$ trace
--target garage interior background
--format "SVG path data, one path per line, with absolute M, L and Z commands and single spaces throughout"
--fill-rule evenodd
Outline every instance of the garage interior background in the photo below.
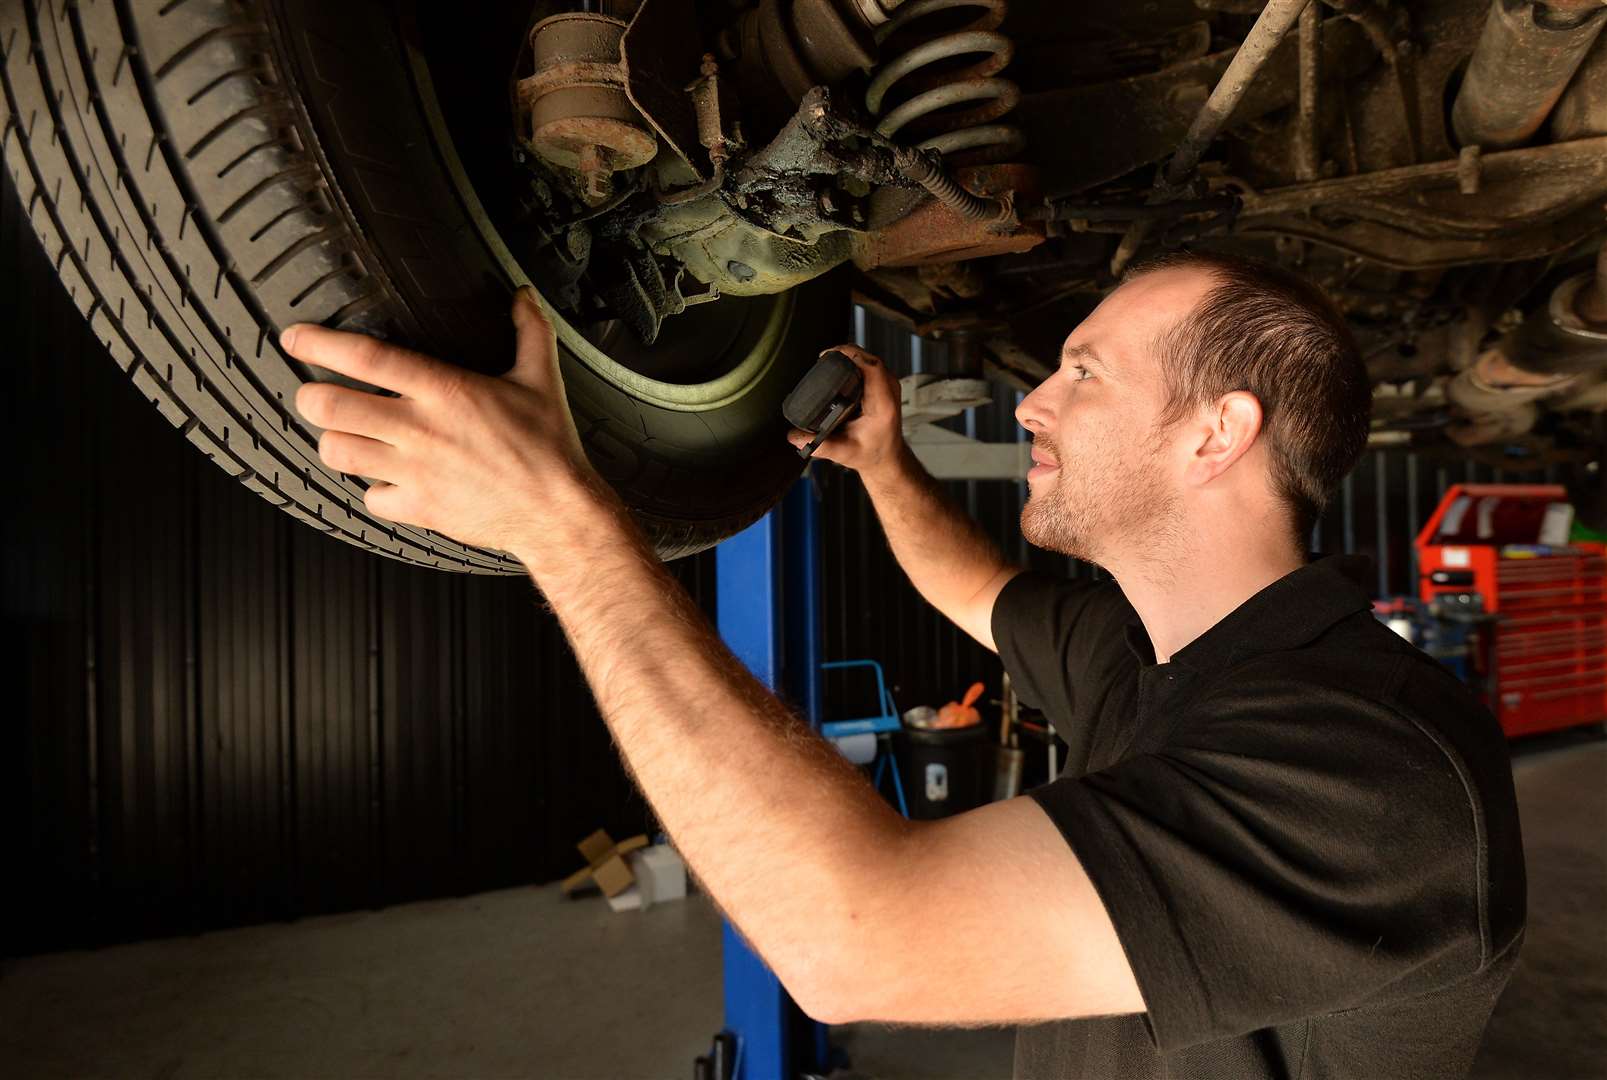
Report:
M 5 954 L 15 956 L 555 880 L 576 867 L 575 842 L 599 825 L 622 837 L 648 825 L 647 809 L 625 776 L 560 632 L 526 579 L 457 576 L 374 557 L 291 520 L 205 461 L 118 373 L 50 271 L 8 183 L 0 203 L 0 314 L 7 331 L 5 441 L 11 469 L 4 530 L 5 684 L 20 689 L 0 750 L 10 827 Z M 880 659 L 901 708 L 950 701 L 976 678 L 998 693 L 999 662 L 924 606 L 892 561 L 858 481 L 830 465 L 816 471 L 823 498 L 824 657 Z M 1380 595 L 1408 592 L 1415 571 L 1409 541 L 1450 482 L 1539 479 L 1476 464 L 1370 451 L 1318 529 L 1318 548 L 1374 556 Z M 951 493 L 1023 562 L 1076 575 L 1098 571 L 1024 546 L 1016 524 L 1024 487 L 1006 482 L 953 483 Z M 1001 390 L 995 407 L 951 422 L 986 440 L 1016 439 L 1013 393 Z M 673 564 L 676 574 L 708 612 L 713 610 L 713 557 L 708 553 Z M 907 334 L 872 322 L 866 343 L 906 371 L 913 359 Z M 1574 467 L 1552 467 L 1543 479 L 1570 483 Z

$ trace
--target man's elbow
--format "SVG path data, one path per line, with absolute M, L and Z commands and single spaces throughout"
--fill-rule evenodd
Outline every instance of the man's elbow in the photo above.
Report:
M 831 1025 L 879 1019 L 878 1012 L 885 1007 L 885 973 L 880 969 L 889 941 L 876 942 L 867 931 L 864 918 L 845 912 L 841 918 L 822 919 L 816 928 L 818 932 L 806 962 L 790 964 L 783 981 L 796 1004 L 812 1019 Z
M 801 996 L 794 994 L 794 999 L 802 1011 L 812 1019 L 831 1026 L 858 1022 L 891 1021 L 895 1019 L 885 1008 L 877 1005 L 868 989 L 862 976 L 849 972 L 839 978 L 808 987 Z
M 818 995 L 812 995 L 807 999 L 795 997 L 798 1007 L 811 1019 L 829 1026 L 834 1026 L 857 1022 L 868 1018 L 855 1009 L 850 1007 L 845 997 L 829 992 Z
M 947 1010 L 938 1003 L 928 1000 L 923 986 L 912 997 L 910 987 L 899 988 L 887 983 L 878 983 L 873 973 L 867 971 L 868 964 L 862 961 L 856 969 L 833 981 L 809 987 L 802 996 L 794 995 L 794 1000 L 808 1017 L 828 1025 L 868 1022 L 883 1023 L 932 1023 L 957 1022 L 960 1018 L 943 1015 Z
M 794 941 L 793 948 L 778 951 L 776 972 L 799 1007 L 812 1018 L 830 1024 L 877 1019 L 892 1004 L 905 962 L 898 956 L 910 917 L 902 899 L 910 894 L 903 868 L 914 865 L 920 848 L 914 846 L 925 823 L 906 821 L 887 808 L 878 832 L 865 834 L 832 862 L 833 872 L 818 875 L 815 882 L 823 888 L 811 905 L 806 944 Z
M 782 981 L 796 1004 L 810 1018 L 830 1026 L 867 1019 L 866 1006 L 865 956 L 861 953 L 855 960 L 856 949 L 839 937 L 832 941 L 820 940 L 806 964 L 791 965 L 792 969 Z

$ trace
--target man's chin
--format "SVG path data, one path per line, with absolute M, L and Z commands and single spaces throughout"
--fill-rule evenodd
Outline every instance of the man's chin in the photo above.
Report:
M 1043 513 L 1046 508 L 1040 506 L 1035 509 L 1030 499 L 1021 512 L 1020 525 L 1023 538 L 1030 544 L 1036 547 L 1070 557 L 1088 561 L 1089 557 L 1086 544 L 1067 530 L 1059 527 L 1052 514 Z

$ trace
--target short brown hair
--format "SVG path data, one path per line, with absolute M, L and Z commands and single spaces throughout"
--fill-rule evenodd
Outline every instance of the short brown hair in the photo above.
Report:
M 1257 397 L 1263 410 L 1262 438 L 1267 439 L 1275 489 L 1289 506 L 1296 543 L 1304 551 L 1308 535 L 1339 484 L 1364 452 L 1370 425 L 1372 390 L 1363 360 L 1344 315 L 1319 287 L 1280 267 L 1247 258 L 1216 253 L 1179 252 L 1160 256 L 1131 269 L 1127 279 L 1164 269 L 1202 269 L 1216 277 L 1217 284 L 1157 342 L 1157 353 L 1169 396 L 1160 421 L 1162 431 L 1229 392 L 1243 390 Z

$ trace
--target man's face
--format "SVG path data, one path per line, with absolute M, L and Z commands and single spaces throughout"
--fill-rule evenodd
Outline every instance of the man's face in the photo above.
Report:
M 1192 310 L 1214 283 L 1208 272 L 1191 269 L 1169 269 L 1144 275 L 1115 289 L 1065 340 L 1057 372 L 1026 397 L 1016 410 L 1017 420 L 1032 433 L 1034 466 L 1028 475 L 1029 497 L 1020 519 L 1024 536 L 1030 543 L 1087 561 L 1110 565 L 1112 559 L 1143 557 L 1172 541 L 1180 529 L 1180 498 L 1172 443 L 1156 431 L 1166 397 L 1155 349 L 1159 336 Z

